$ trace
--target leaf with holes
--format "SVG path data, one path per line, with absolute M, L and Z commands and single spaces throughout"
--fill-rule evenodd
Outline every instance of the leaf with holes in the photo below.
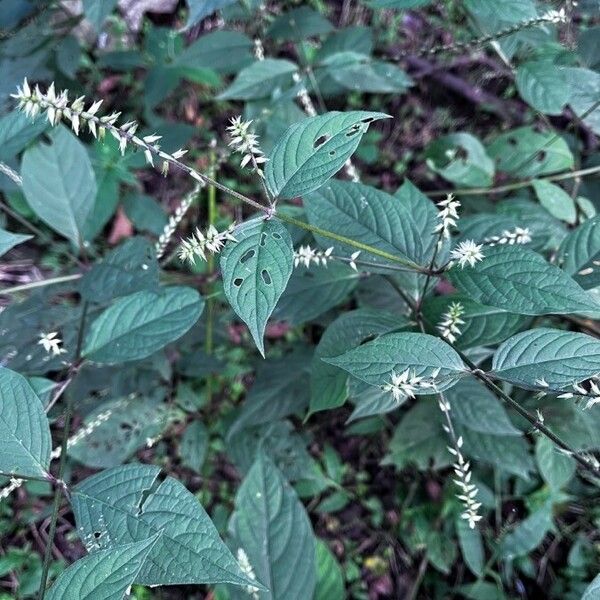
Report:
M 123 297 L 107 309 L 93 322 L 86 338 L 83 356 L 95 362 L 110 364 L 142 359 L 156 352 L 188 331 L 198 319 L 205 303 L 196 290 L 185 287 L 174 286 L 162 289 L 159 293 L 143 291 Z
M 220 262 L 225 294 L 234 311 L 247 325 L 258 349 L 264 357 L 264 342 L 263 337 L 267 322 L 286 286 L 293 270 L 293 250 L 291 238 L 286 228 L 278 221 L 265 219 L 261 217 L 242 224 L 233 233 L 238 243 L 228 243 L 221 254 Z
M 157 534 L 161 534 L 136 577 L 136 583 L 149 586 L 212 583 L 227 583 L 244 586 L 250 582 L 219 536 L 209 517 L 193 494 L 174 478 L 159 479 L 160 467 L 132 464 L 104 471 L 88 478 L 74 488 L 71 499 L 79 534 L 88 551 L 111 549 L 122 544 L 135 543 Z
M 492 367 L 494 375 L 499 378 L 524 387 L 537 388 L 546 387 L 536 382 L 543 379 L 552 390 L 562 390 L 600 373 L 600 340 L 586 334 L 547 328 L 538 328 L 517 334 L 509 339 L 500 346 L 494 355 Z
M 121 600 L 129 597 L 128 592 L 136 579 L 148 555 L 156 544 L 159 536 L 158 534 L 147 539 L 134 543 L 117 546 L 104 550 L 98 551 L 81 558 L 61 573 L 46 595 L 47 600 L 64 600 L 68 598 L 83 600 L 98 600 L 102 599 Z
M 585 289 L 591 289 L 600 285 L 600 215 L 586 221 L 565 237 L 560 247 L 559 254 L 563 269 L 572 276 L 575 281 Z
M 362 345 L 336 357 L 322 358 L 325 362 L 343 369 L 355 377 L 371 385 L 381 387 L 390 382 L 392 372 L 399 374 L 408 369 L 417 376 L 434 379 L 437 389 L 442 391 L 451 387 L 465 374 L 466 368 L 460 357 L 452 347 L 438 338 L 426 334 L 416 333 L 391 333 Z M 416 388 L 415 393 L 425 395 L 431 394 L 432 388 Z
M 46 478 L 50 462 L 51 442 L 50 427 L 41 402 L 29 383 L 23 376 L 4 367 L 0 367 L 0 472 L 10 474 L 40 478 Z
M 268 588 L 268 592 L 260 594 L 261 600 L 313 600 L 316 578 L 315 558 L 316 544 L 310 521 L 304 507 L 293 489 L 270 459 L 263 455 L 258 458 L 243 481 L 236 495 L 235 508 L 230 524 L 233 538 L 232 543 L 234 548 L 243 550 L 258 580 Z
M 265 169 L 266 183 L 272 195 L 277 198 L 293 198 L 318 189 L 340 169 L 356 149 L 362 137 L 372 122 L 390 116 L 383 113 L 360 111 L 329 112 L 319 116 L 309 118 L 291 126 L 277 143 L 270 155 Z
M 532 315 L 585 313 L 590 312 L 599 314 L 600 305 L 563 271 L 545 260 L 541 255 L 522 247 L 505 246 L 485 249 L 485 259 L 474 266 L 464 268 L 454 267 L 448 273 L 449 280 L 463 293 L 478 303 L 503 309 L 517 314 Z

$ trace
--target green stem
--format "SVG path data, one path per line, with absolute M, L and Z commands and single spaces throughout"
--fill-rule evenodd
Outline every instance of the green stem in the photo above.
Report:
M 583 467 L 595 477 L 600 476 L 600 470 L 591 465 L 583 456 L 570 446 L 554 433 L 537 418 L 524 408 L 491 379 L 487 374 L 477 367 L 465 354 L 460 351 L 455 349 L 471 370 L 473 375 L 477 378 L 509 405 L 521 416 L 527 420 L 533 427 L 545 435 L 557 446 L 569 454 Z
M 40 586 L 38 596 L 38 600 L 44 600 L 46 592 L 49 569 L 52 556 L 52 549 L 56 533 L 56 529 L 62 494 L 67 488 L 63 481 L 64 473 L 67 460 L 69 435 L 73 412 L 73 395 L 68 395 L 67 400 L 61 448 L 61 453 L 57 481 L 58 485 L 55 488 L 53 506 L 47 544 L 44 556 Z M 81 308 L 81 315 L 74 359 L 69 369 L 69 375 L 73 376 L 80 366 L 81 354 L 85 324 L 88 307 L 88 303 L 84 301 Z
M 213 353 L 214 338 L 213 340 L 215 299 L 212 293 L 212 285 L 209 281 L 215 270 L 215 262 L 213 253 L 209 253 L 207 260 L 207 265 L 208 281 L 206 287 L 206 326 L 205 349 L 207 356 Z M 208 185 L 208 221 L 209 225 L 214 225 L 217 218 L 216 189 L 214 185 Z M 213 375 L 208 373 L 206 385 L 206 398 L 209 405 L 212 399 L 213 383 Z M 210 158 L 211 162 L 211 176 L 216 178 L 216 157 L 213 151 Z
M 380 257 L 385 259 L 402 265 L 418 272 L 427 273 L 428 270 L 408 259 L 401 258 L 379 249 L 371 246 L 331 232 L 278 212 L 276 218 L 286 223 L 294 225 L 317 235 L 328 238 Z
M 0 290 L 0 295 L 8 295 L 41 287 L 63 283 L 80 279 L 83 274 L 75 274 L 73 275 L 61 276 L 37 281 Z
M 596 166 L 574 171 L 564 172 L 559 174 L 543 177 L 529 179 L 522 181 L 495 187 L 466 188 L 460 189 L 426 192 L 427 197 L 442 197 L 451 193 L 457 196 L 479 195 L 492 194 L 507 192 L 531 186 L 534 180 L 557 181 L 566 180 L 594 174 L 600 172 L 600 166 Z

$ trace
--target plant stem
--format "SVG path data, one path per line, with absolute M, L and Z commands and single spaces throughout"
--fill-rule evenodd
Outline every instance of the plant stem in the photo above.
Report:
M 32 282 L 0 290 L 0 295 L 8 295 L 36 288 L 77 280 L 81 278 L 83 274 L 72 274 L 74 275 L 61 276 Z
M 38 596 L 38 600 L 44 600 L 46 592 L 47 582 L 52 553 L 62 494 L 67 489 L 63 479 L 67 459 L 68 443 L 73 410 L 73 395 L 67 397 L 67 403 L 65 411 L 63 434 L 61 446 L 61 453 L 57 481 L 58 485 L 55 488 L 53 506 L 49 531 L 47 545 L 45 551 L 39 591 Z M 80 365 L 81 355 L 86 317 L 88 308 L 88 302 L 84 301 L 81 308 L 81 315 L 74 359 L 69 369 L 69 376 L 72 377 L 77 371 Z
M 205 350 L 207 355 L 211 355 L 213 351 L 213 339 L 214 317 L 215 300 L 211 293 L 213 287 L 210 281 L 210 276 L 215 272 L 215 262 L 213 253 L 209 253 L 207 260 L 207 264 L 208 280 L 206 286 L 206 325 Z M 208 221 L 209 225 L 214 225 L 217 217 L 216 188 L 212 185 L 208 185 Z M 209 406 L 212 399 L 213 377 L 209 372 L 206 382 L 206 399 Z M 211 166 L 211 176 L 216 178 L 216 155 L 212 151 L 210 156 Z M 270 198 L 268 197 L 270 203 Z
M 379 256 L 388 260 L 403 265 L 417 272 L 428 273 L 427 269 L 407 259 L 401 258 L 374 247 L 331 232 L 281 213 L 277 213 L 276 218 L 284 222 L 297 226 L 310 232 L 351 246 L 374 255 Z
M 467 188 L 426 192 L 427 196 L 432 198 L 445 196 L 449 193 L 459 196 L 478 195 L 493 194 L 507 192 L 531 186 L 534 180 L 559 181 L 582 177 L 600 172 L 600 165 L 574 171 L 570 171 L 544 177 L 537 178 L 533 178 L 505 185 L 485 188 Z
M 596 468 L 590 464 L 588 460 L 554 433 L 537 418 L 524 408 L 491 379 L 488 375 L 480 369 L 465 355 L 460 351 L 455 349 L 461 357 L 464 362 L 470 367 L 472 374 L 485 384 L 486 386 L 514 409 L 536 429 L 548 437 L 557 446 L 569 454 L 583 467 L 589 472 L 596 477 L 600 476 L 600 469 Z

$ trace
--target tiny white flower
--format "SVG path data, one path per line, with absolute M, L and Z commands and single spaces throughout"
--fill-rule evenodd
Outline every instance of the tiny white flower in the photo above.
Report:
M 477 244 L 472 240 L 467 240 L 462 242 L 452 250 L 450 256 L 452 260 L 457 260 L 460 267 L 464 269 L 467 264 L 472 267 L 478 262 L 484 259 L 483 253 L 481 252 L 482 246 L 481 244 Z
M 442 237 L 448 239 L 450 236 L 450 229 L 456 226 L 459 216 L 457 211 L 460 206 L 460 202 L 456 200 L 452 194 L 448 194 L 446 198 L 437 204 L 440 209 L 438 216 L 439 224 L 434 228 L 434 233 L 438 233 Z
M 459 302 L 452 302 L 447 311 L 442 315 L 442 319 L 437 327 L 442 337 L 451 343 L 455 343 L 458 338 L 462 333 L 460 326 L 466 323 L 460 318 L 465 312 L 463 305 Z
M 256 576 L 253 568 L 250 562 L 247 554 L 244 549 L 240 547 L 237 551 L 237 560 L 241 570 L 246 576 L 249 580 L 256 581 Z M 245 587 L 246 593 L 251 596 L 254 600 L 258 600 L 259 596 L 259 589 L 255 586 L 249 585 Z
M 357 260 L 361 253 L 361 251 L 357 251 L 352 254 L 350 258 L 349 265 L 352 269 L 358 272 L 358 269 L 355 261 Z
M 213 254 L 218 254 L 227 241 L 238 242 L 233 233 L 236 224 L 232 224 L 225 230 L 221 233 L 211 224 L 204 234 L 198 227 L 192 236 L 186 240 L 182 240 L 179 252 L 179 259 L 185 262 L 195 263 L 197 257 L 202 260 L 206 260 L 206 252 Z
M 260 148 L 257 135 L 249 131 L 251 125 L 253 121 L 242 121 L 241 115 L 230 120 L 231 125 L 226 128 L 231 136 L 229 144 L 235 152 L 242 154 L 241 167 L 244 168 L 252 161 L 254 171 L 262 177 L 264 172 L 257 166 L 263 164 L 268 160 Z
M 38 344 L 43 346 L 44 350 L 48 353 L 54 356 L 58 356 L 67 352 L 65 349 L 61 347 L 62 341 L 58 336 L 58 332 L 50 332 L 48 333 L 40 333 Z

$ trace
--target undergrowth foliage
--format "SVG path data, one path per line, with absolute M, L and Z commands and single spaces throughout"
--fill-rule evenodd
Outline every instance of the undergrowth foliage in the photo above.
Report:
M 0 43 L 0 67 L 22 79 L 0 96 L 0 182 L 7 229 L 0 229 L 0 252 L 7 259 L 0 344 L 0 525 L 8 541 L 27 496 L 48 501 L 47 536 L 27 585 L 27 554 L 8 542 L 1 547 L 15 597 L 62 598 L 193 597 L 152 595 L 155 586 L 209 585 L 215 597 L 287 600 L 399 597 L 507 598 L 524 591 L 522 578 L 544 582 L 548 559 L 533 559 L 539 549 L 568 539 L 569 569 L 561 564 L 548 598 L 600 598 L 592 527 L 566 504 L 597 498 L 600 400 L 600 223 L 596 182 L 600 128 L 599 15 L 584 7 L 539 5 L 530 0 L 435 3 L 424 0 L 365 0 L 353 26 L 333 27 L 338 9 L 319 2 L 283 7 L 246 0 L 189 1 L 184 29 L 144 24 L 142 47 L 98 52 L 74 28 L 80 19 L 52 24 L 61 43 L 51 57 L 25 44 L 55 7 L 36 8 L 24 0 L 12 3 L 30 18 Z M 419 78 L 445 69 L 422 60 L 463 52 L 494 64 L 511 83 L 499 99 L 476 106 L 497 120 L 491 135 L 455 130 L 427 142 L 413 162 L 423 190 L 407 178 L 393 191 L 389 183 L 409 165 L 390 135 L 399 120 L 397 98 L 415 93 Z M 389 475 L 385 496 L 393 553 L 352 558 L 333 541 L 353 502 L 380 537 L 385 508 L 363 472 L 352 473 L 334 429 L 359 438 Z M 386 30 L 413 14 L 456 19 L 456 41 L 414 50 L 386 43 Z M 81 68 L 93 83 L 103 68 L 127 75 L 143 97 L 141 109 L 121 94 L 100 98 L 75 76 Z M 180 89 L 201 89 L 212 116 L 200 116 L 185 98 L 195 128 L 165 118 Z M 83 2 L 84 22 L 103 36 L 122 23 L 114 11 L 117 2 Z M 11 256 L 38 243 L 48 254 L 33 277 L 12 278 Z M 69 566 L 56 559 L 78 554 L 54 551 L 66 523 L 82 552 Z M 389 577 L 388 561 L 397 558 L 408 555 L 409 587 Z M 171 191 L 177 200 L 167 213 L 141 186 Z M 223 461 L 237 468 L 231 498 L 222 490 Z M 391 585 L 379 595 L 368 585 L 377 576 Z M 141 86 L 134 83 L 133 68 L 145 70 Z M 453 74 L 445 83 L 463 89 Z M 514 104 L 522 115 L 507 117 Z

